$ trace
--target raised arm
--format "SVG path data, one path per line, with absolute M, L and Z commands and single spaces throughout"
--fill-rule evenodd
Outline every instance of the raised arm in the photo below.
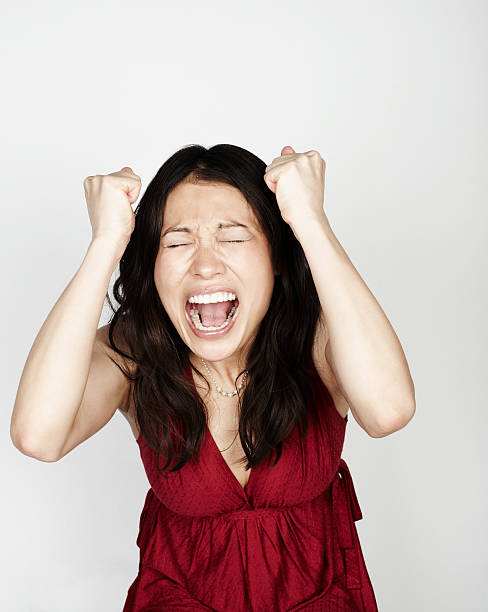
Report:
M 43 461 L 56 461 L 67 451 L 66 445 L 75 426 L 77 432 L 71 442 L 71 448 L 97 431 L 109 420 L 127 393 L 128 381 L 108 356 L 106 330 L 97 328 L 111 276 L 126 247 L 134 226 L 134 214 L 130 205 L 139 195 L 141 179 L 129 169 L 104 176 L 86 177 L 84 184 L 92 229 L 92 239 L 82 263 L 46 318 L 31 348 L 21 376 L 11 420 L 10 435 L 15 446 L 23 453 Z

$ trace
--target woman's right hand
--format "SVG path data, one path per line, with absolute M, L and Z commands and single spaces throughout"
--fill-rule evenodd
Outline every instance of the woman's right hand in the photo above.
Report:
M 105 175 L 87 176 L 83 183 L 90 221 L 92 228 L 92 241 L 98 238 L 103 238 L 120 248 L 123 252 L 129 241 L 135 225 L 135 215 L 131 206 L 138 198 L 141 188 L 141 178 L 134 173 L 130 167 L 123 167 L 120 171 Z

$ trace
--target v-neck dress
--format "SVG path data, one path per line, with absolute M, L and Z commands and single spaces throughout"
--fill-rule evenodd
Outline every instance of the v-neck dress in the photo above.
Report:
M 309 413 L 309 427 L 305 438 L 300 440 L 296 426 L 284 442 L 282 454 L 276 465 L 269 459 L 251 470 L 247 485 L 243 488 L 222 456 L 208 428 L 198 461 L 189 461 L 180 471 L 158 476 L 155 465 L 156 453 L 140 433 L 137 442 L 150 486 L 142 509 L 136 543 L 140 550 L 138 574 L 129 588 L 123 612 L 198 611 L 233 612 L 337 612 L 342 611 L 377 612 L 377 605 L 354 523 L 363 517 L 348 467 L 341 457 L 347 421 L 340 416 L 327 389 L 317 374 L 312 382 L 318 389 L 318 402 Z M 194 381 L 189 365 L 184 372 Z

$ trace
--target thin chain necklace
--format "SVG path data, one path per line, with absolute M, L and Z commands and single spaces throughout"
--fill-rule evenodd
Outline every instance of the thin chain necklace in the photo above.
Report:
M 232 397 L 237 394 L 238 391 L 241 390 L 245 382 L 248 372 L 246 369 L 243 378 L 243 380 L 234 391 L 230 392 L 226 392 L 220 387 L 210 371 L 205 361 L 201 358 L 200 358 L 206 369 L 210 377 L 216 386 L 216 390 L 222 395 L 228 397 Z

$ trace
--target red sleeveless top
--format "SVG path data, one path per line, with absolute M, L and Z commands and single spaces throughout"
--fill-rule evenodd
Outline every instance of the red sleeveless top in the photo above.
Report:
M 198 461 L 189 461 L 182 469 L 166 476 L 159 476 L 155 468 L 156 453 L 140 434 L 137 441 L 150 486 L 142 511 L 136 543 L 140 550 L 139 571 L 127 594 L 123 612 L 148 612 L 197 610 L 222 612 L 329 611 L 377 612 L 377 605 L 363 556 L 355 524 L 362 516 L 348 467 L 341 457 L 347 421 L 340 416 L 327 389 L 317 374 L 314 382 L 319 392 L 317 410 L 309 410 L 309 428 L 305 438 L 300 440 L 296 426 L 283 444 L 282 456 L 274 467 L 269 460 L 251 470 L 247 486 L 243 488 L 223 458 L 208 428 Z M 190 366 L 184 371 L 193 379 Z

